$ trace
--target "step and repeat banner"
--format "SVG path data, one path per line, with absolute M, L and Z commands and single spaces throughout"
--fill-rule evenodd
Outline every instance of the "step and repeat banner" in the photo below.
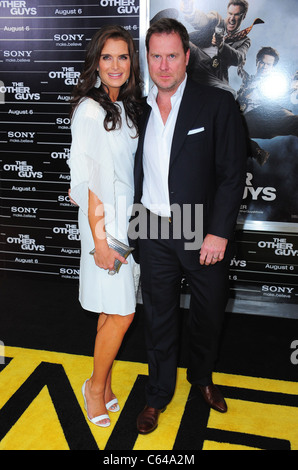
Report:
M 38 275 L 49 275 L 64 279 L 78 279 L 80 250 L 77 209 L 71 205 L 68 195 L 69 173 L 66 162 L 69 155 L 71 141 L 69 111 L 69 102 L 72 90 L 77 81 L 83 66 L 86 46 L 97 30 L 104 25 L 117 23 L 129 30 L 139 48 L 140 26 L 140 6 L 138 0 L 93 0 L 81 2 L 74 0 L 60 0 L 53 2 L 42 0 L 0 0 L 0 118 L 1 220 L 0 270 L 7 272 L 34 273 Z
M 45 0 L 0 0 L 0 224 L 0 274 L 18 273 L 44 276 L 77 282 L 79 273 L 80 241 L 77 219 L 77 210 L 68 199 L 69 175 L 67 163 L 71 142 L 69 112 L 69 102 L 73 86 L 77 83 L 84 60 L 85 49 L 92 36 L 102 25 L 116 23 L 128 29 L 134 37 L 139 51 L 147 92 L 150 84 L 145 62 L 144 37 L 147 25 L 163 16 L 174 17 L 183 22 L 190 33 L 192 52 L 188 73 L 197 81 L 224 88 L 233 93 L 240 106 L 249 136 L 248 140 L 249 154 L 246 186 L 238 221 L 237 238 L 238 251 L 230 266 L 231 295 L 236 299 L 290 303 L 298 304 L 297 268 L 298 250 L 298 115 L 298 91 L 297 26 L 296 0 L 263 0 L 237 1 L 232 5 L 221 0 L 163 0 L 162 4 L 157 0 L 92 0 L 80 3 L 76 0 L 59 0 L 52 6 Z M 182 293 L 189 291 L 185 280 L 182 284 Z

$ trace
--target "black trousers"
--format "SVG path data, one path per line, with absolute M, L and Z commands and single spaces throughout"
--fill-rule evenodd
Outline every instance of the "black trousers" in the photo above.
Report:
M 228 254 L 223 261 L 211 266 L 201 266 L 199 262 L 199 250 L 191 251 L 185 249 L 185 242 L 181 239 L 174 239 L 172 235 L 172 225 L 167 218 L 160 218 L 161 225 L 169 225 L 169 239 L 163 239 L 160 234 L 165 232 L 159 229 L 157 234 L 150 233 L 150 223 L 151 217 L 147 216 L 148 237 L 139 240 L 139 252 L 140 260 L 142 293 L 145 315 L 145 335 L 146 339 L 149 369 L 149 379 L 146 391 L 147 405 L 159 409 L 167 405 L 171 400 L 175 390 L 178 355 L 179 335 L 180 290 L 182 276 L 185 275 L 191 290 L 191 298 L 188 327 L 188 335 L 189 359 L 187 371 L 187 378 L 191 384 L 207 385 L 211 383 L 214 365 L 217 358 L 219 338 L 222 328 L 229 290 L 228 277 L 230 258 Z

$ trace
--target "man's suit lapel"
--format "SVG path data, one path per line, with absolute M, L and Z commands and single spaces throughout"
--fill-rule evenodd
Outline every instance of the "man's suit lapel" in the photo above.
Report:
M 151 107 L 146 104 L 139 126 L 140 131 L 139 142 L 138 148 L 135 157 L 134 173 L 135 183 L 135 197 L 136 202 L 140 202 L 142 194 L 143 176 L 144 178 L 143 171 L 143 154 L 146 131 L 147 126 L 149 118 L 151 111 Z
M 192 125 L 197 116 L 200 111 L 200 106 L 197 105 L 197 101 L 193 96 L 198 94 L 198 85 L 190 80 L 188 79 L 181 103 L 174 132 L 171 151 L 170 164 L 170 168 L 178 155 L 181 148 L 184 142 L 187 137 L 188 132 L 192 129 Z M 201 94 L 200 90 L 199 94 Z

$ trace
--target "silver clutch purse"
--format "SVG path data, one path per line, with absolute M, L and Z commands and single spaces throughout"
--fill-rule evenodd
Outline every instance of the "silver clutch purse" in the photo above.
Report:
M 122 256 L 126 259 L 134 250 L 135 249 L 123 243 L 116 239 L 107 232 L 106 231 L 106 236 L 107 242 L 109 247 L 116 251 Z M 114 275 L 119 272 L 120 268 L 121 268 L 122 264 L 119 260 L 115 260 L 114 268 L 113 270 L 109 270 L 108 273 L 110 275 Z M 89 253 L 93 256 L 96 250 L 94 249 Z

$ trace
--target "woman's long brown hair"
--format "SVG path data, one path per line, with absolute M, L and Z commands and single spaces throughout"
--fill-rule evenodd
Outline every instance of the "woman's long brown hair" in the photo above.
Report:
M 93 99 L 101 105 L 106 112 L 106 116 L 104 122 L 104 126 L 107 131 L 115 130 L 121 126 L 121 118 L 119 106 L 110 99 L 108 94 L 102 84 L 99 88 L 95 88 L 98 75 L 97 71 L 102 49 L 108 39 L 122 39 L 127 43 L 128 47 L 131 64 L 130 76 L 127 82 L 121 87 L 119 94 L 118 101 L 122 101 L 126 112 L 127 120 L 129 119 L 137 130 L 138 128 L 138 118 L 141 112 L 141 104 L 142 100 L 140 70 L 138 57 L 135 48 L 134 42 L 129 32 L 120 26 L 116 25 L 102 27 L 93 37 L 87 48 L 84 68 L 78 82 L 73 91 L 71 103 L 72 104 L 71 117 L 72 117 L 81 100 L 88 97 Z

